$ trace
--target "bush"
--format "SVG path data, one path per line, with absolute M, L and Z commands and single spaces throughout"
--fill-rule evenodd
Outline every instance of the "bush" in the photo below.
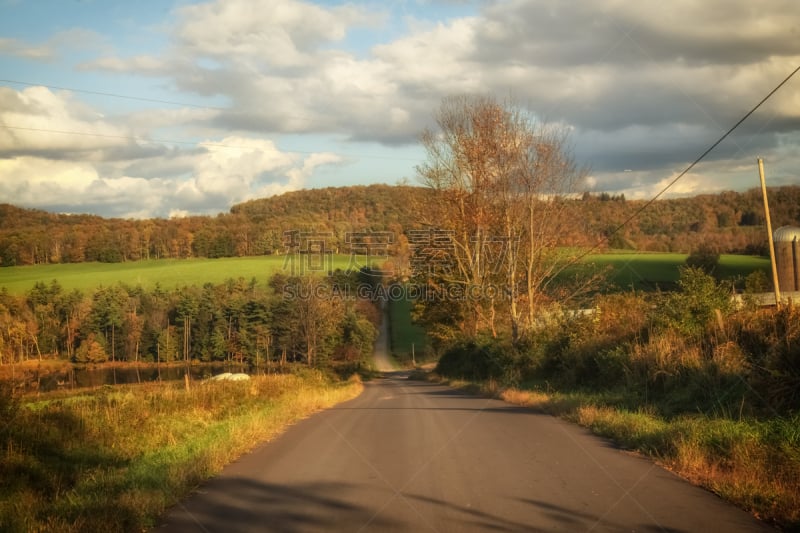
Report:
M 699 269 L 712 276 L 716 274 L 719 264 L 720 254 L 708 246 L 702 245 L 694 251 L 686 258 L 686 267 Z
M 501 350 L 498 345 L 492 342 L 479 342 L 475 340 L 464 339 L 456 342 L 444 352 L 437 365 L 436 372 L 443 376 L 456 379 L 475 380 L 497 379 L 503 377 L 504 367 L 500 354 Z
M 790 306 L 774 309 L 766 309 L 738 315 L 732 324 L 732 333 L 746 358 L 752 370 L 748 376 L 748 383 L 754 390 L 756 398 L 765 402 L 768 409 L 780 412 L 800 412 L 800 309 Z
M 728 314 L 732 308 L 732 303 L 731 299 L 732 291 L 729 285 L 719 283 L 709 274 L 699 268 L 691 267 L 682 267 L 680 274 L 680 278 L 678 282 L 680 292 L 668 294 L 664 298 L 661 313 L 656 316 L 656 322 L 668 329 L 674 329 L 681 334 L 693 338 L 699 338 L 711 321 L 716 317 L 717 313 Z
M 100 342 L 97 341 L 94 334 L 90 334 L 86 339 L 82 341 L 74 356 L 75 362 L 80 363 L 98 363 L 107 361 L 108 357 L 105 349 Z

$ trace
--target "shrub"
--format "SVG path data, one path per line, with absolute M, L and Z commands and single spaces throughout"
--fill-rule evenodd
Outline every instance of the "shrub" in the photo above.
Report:
M 720 254 L 707 245 L 702 245 L 695 250 L 687 257 L 686 262 L 687 267 L 699 269 L 712 276 L 716 274 L 719 264 Z
M 100 342 L 98 342 L 94 334 L 90 334 L 86 339 L 82 341 L 74 356 L 75 362 L 82 363 L 97 363 L 107 361 L 108 357 L 105 349 Z
M 656 323 L 661 325 L 668 329 L 674 329 L 681 334 L 693 338 L 698 338 L 718 313 L 727 314 L 732 309 L 731 294 L 731 287 L 727 284 L 718 283 L 711 275 L 698 268 L 692 267 L 682 267 L 678 284 L 681 291 L 665 295 L 663 300 L 659 315 L 656 315 Z
M 800 408 L 800 309 L 791 306 L 774 309 L 767 309 L 738 315 L 732 323 L 733 334 L 752 369 L 747 381 L 754 390 L 756 398 L 766 402 L 768 408 L 780 412 L 797 412 Z
M 493 342 L 479 342 L 475 340 L 459 340 L 449 347 L 444 353 L 437 364 L 436 371 L 440 375 L 451 378 L 471 380 L 481 380 L 502 378 L 504 373 L 504 366 L 501 360 L 499 346 Z

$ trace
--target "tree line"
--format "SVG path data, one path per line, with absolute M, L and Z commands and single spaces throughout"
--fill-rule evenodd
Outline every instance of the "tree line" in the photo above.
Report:
M 230 213 L 211 216 L 143 220 L 109 219 L 91 215 L 68 215 L 15 207 L 7 204 L 0 205 L 0 264 L 7 266 L 54 263 L 117 262 L 170 258 L 177 259 L 252 256 L 285 252 L 284 231 L 312 230 L 330 233 L 334 248 L 347 253 L 346 233 L 354 231 L 389 231 L 399 236 L 416 228 L 436 210 L 438 201 L 429 187 L 370 185 L 297 191 L 235 205 Z M 557 237 L 560 244 L 568 246 L 601 245 L 608 248 L 689 253 L 701 244 L 711 245 L 719 253 L 766 254 L 763 211 L 760 191 L 733 192 L 657 201 L 618 232 L 613 231 L 642 205 L 643 201 L 600 193 L 582 192 L 579 188 L 563 198 L 568 213 Z M 770 188 L 770 203 L 774 227 L 800 224 L 800 186 Z M 394 247 L 402 247 L 399 238 Z
M 64 290 L 57 281 L 37 283 L 27 294 L 18 296 L 0 290 L 0 364 L 46 357 L 54 357 L 79 363 L 100 363 L 108 361 L 155 362 L 191 361 L 266 364 L 299 361 L 315 366 L 337 363 L 357 364 L 371 356 L 381 316 L 375 304 L 368 299 L 355 297 L 350 287 L 359 283 L 377 283 L 377 278 L 368 270 L 348 272 L 338 271 L 326 277 L 274 275 L 267 284 L 240 278 L 216 285 L 187 286 L 167 291 L 158 286 L 151 290 L 122 283 L 99 287 L 89 293 Z

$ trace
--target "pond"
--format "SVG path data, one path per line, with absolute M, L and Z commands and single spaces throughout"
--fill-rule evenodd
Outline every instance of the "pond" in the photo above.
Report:
M 24 382 L 23 390 L 46 392 L 65 389 L 89 388 L 107 385 L 118 385 L 159 381 L 170 381 L 183 380 L 187 374 L 192 381 L 200 381 L 224 372 L 245 373 L 252 375 L 267 373 L 268 369 L 263 366 L 259 368 L 247 366 L 235 365 L 211 364 L 213 365 L 173 366 L 158 365 L 137 367 L 114 367 L 74 368 L 60 372 L 54 372 L 31 377 Z M 269 371 L 274 372 L 276 368 L 272 367 Z

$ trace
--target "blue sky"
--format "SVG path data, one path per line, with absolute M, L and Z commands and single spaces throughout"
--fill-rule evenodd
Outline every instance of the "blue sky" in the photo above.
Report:
M 61 212 L 87 212 L 120 217 L 162 217 L 225 212 L 237 202 L 301 188 L 415 181 L 415 167 L 425 156 L 417 141 L 444 97 L 457 94 L 488 94 L 513 101 L 568 132 L 577 158 L 591 170 L 583 189 L 625 194 L 630 198 L 651 198 L 800 64 L 800 13 L 794 0 L 763 0 L 757 7 L 745 0 L 713 0 L 705 2 L 516 0 L 477 2 L 407 0 L 356 2 L 278 0 L 156 1 L 119 2 L 108 0 L 0 0 L 0 113 L 0 202 Z M 800 82 L 799 74 L 667 194 L 680 196 L 757 187 L 755 158 L 764 156 L 770 185 L 799 184 Z

